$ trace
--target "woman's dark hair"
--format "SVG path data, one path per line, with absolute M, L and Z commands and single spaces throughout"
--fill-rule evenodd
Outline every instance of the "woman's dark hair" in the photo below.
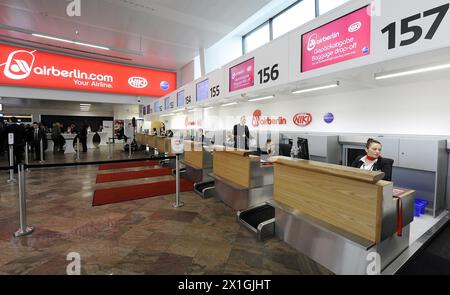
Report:
M 367 140 L 367 142 L 365 146 L 367 148 L 369 148 L 372 143 L 373 143 L 377 144 L 382 145 L 381 142 L 378 141 L 374 139 L 370 138 Z

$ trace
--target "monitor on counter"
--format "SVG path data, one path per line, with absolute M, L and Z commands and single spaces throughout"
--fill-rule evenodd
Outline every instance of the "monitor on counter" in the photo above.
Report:
M 306 138 L 302 138 L 298 137 L 297 140 L 297 146 L 299 149 L 298 158 L 306 160 L 309 160 L 310 158 L 309 152 L 308 141 Z
M 353 162 L 358 156 L 362 156 L 366 154 L 364 147 L 348 146 L 344 146 L 343 148 L 345 155 L 345 165 L 347 166 L 351 166 Z
M 209 89 L 209 79 L 206 79 L 196 84 L 196 100 L 197 102 L 206 100 L 208 99 Z
M 291 154 L 292 144 L 286 144 L 280 143 L 279 146 L 279 155 L 282 156 L 290 157 Z

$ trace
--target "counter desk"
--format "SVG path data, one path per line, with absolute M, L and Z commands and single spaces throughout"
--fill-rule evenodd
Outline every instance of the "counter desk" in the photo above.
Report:
M 274 199 L 271 203 L 275 206 L 275 232 L 277 236 L 298 250 L 337 274 L 366 274 L 371 264 L 378 260 L 381 271 L 409 246 L 409 225 L 413 221 L 414 205 L 414 190 L 396 190 L 395 197 L 393 182 L 383 181 L 384 173 L 377 171 L 369 171 L 332 164 L 281 157 L 276 157 L 274 163 Z
M 215 181 L 215 189 L 218 197 L 226 204 L 236 210 L 243 210 L 255 205 L 272 199 L 273 191 L 273 165 L 261 162 L 261 157 L 252 155 L 252 151 L 236 149 L 220 146 L 210 146 L 213 151 L 213 174 L 211 175 Z
M 201 142 L 197 142 L 188 140 L 184 140 L 184 157 L 182 163 L 186 166 L 186 170 L 185 177 L 188 179 L 197 183 L 204 182 L 212 180 L 210 175 L 212 171 L 213 166 L 213 162 L 212 155 L 213 149 L 203 145 Z

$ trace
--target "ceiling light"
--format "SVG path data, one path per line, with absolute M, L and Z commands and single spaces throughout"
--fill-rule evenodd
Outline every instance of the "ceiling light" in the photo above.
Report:
M 0 111 L 4 110 L 3 109 L 2 104 L 0 104 Z
M 223 107 L 234 105 L 235 105 L 238 103 L 236 102 L 232 102 L 230 103 L 220 105 Z
M 163 114 L 165 115 L 160 115 L 160 117 L 174 116 L 172 115 L 174 114 Z
M 401 71 L 386 73 L 379 73 L 375 74 L 375 79 L 378 80 L 384 79 L 393 78 L 404 76 L 411 75 L 428 72 L 441 70 L 450 68 L 450 64 L 443 64 L 445 65 L 432 66 L 415 69 Z
M 107 50 L 111 50 L 109 48 L 102 46 L 100 46 L 83 42 L 74 41 L 66 39 L 59 38 L 45 35 L 33 33 L 32 35 L 36 37 L 38 37 L 52 40 L 62 42 L 74 44 L 84 46 L 91 47 L 99 49 Z
M 91 104 L 86 104 L 80 103 L 80 106 L 91 106 Z
M 32 35 L 36 37 L 37 37 L 53 40 L 61 42 L 69 43 L 73 43 L 75 42 L 66 39 L 58 38 L 44 35 L 38 34 L 33 33 Z
M 292 94 L 297 94 L 310 92 L 327 89 L 337 87 L 339 86 L 339 81 L 338 81 L 331 84 L 315 87 L 302 89 L 293 91 Z
M 250 99 L 247 101 L 252 102 L 257 101 L 270 99 L 274 98 L 274 95 L 272 95 L 268 96 L 262 97 Z
M 215 107 L 211 106 L 204 109 L 205 110 L 209 110 L 214 108 Z

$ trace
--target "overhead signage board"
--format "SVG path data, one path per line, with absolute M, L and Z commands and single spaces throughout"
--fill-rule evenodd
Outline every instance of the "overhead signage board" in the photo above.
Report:
M 185 93 L 184 95 L 185 91 L 184 90 L 180 90 L 182 91 L 177 92 L 177 107 L 183 107 L 185 104 Z
M 85 59 L 8 45 L 0 44 L 0 85 L 26 87 L 44 88 L 64 90 L 94 92 L 133 95 L 161 97 L 175 90 L 176 86 L 176 73 L 165 71 L 141 68 Z
M 366 6 L 357 10 L 331 22 L 302 35 L 301 40 L 302 45 L 301 56 L 301 72 L 305 72 L 360 57 L 369 55 L 371 52 L 371 17 Z
M 209 79 L 206 79 L 202 81 L 197 83 L 196 84 L 196 101 L 198 102 L 206 100 L 209 98 Z
M 251 58 L 234 66 L 229 69 L 229 92 L 232 92 L 254 86 L 255 66 L 255 59 Z

